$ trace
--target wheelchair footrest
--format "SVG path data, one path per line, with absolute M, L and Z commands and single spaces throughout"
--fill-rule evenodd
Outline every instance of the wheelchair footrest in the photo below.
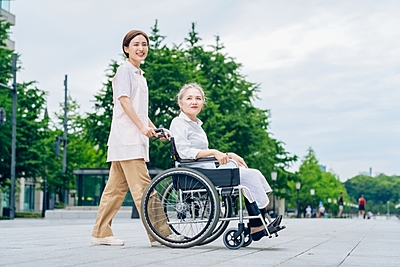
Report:
M 277 232 L 278 232 L 286 228 L 287 227 L 283 225 L 282 227 L 281 225 L 277 226 L 269 225 L 268 228 L 268 230 L 271 235 L 269 237 L 271 238 L 274 233 L 276 237 L 277 236 Z

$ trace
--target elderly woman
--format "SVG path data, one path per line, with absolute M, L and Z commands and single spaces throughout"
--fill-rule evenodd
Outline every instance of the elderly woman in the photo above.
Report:
M 243 158 L 232 152 L 225 153 L 218 150 L 208 148 L 208 141 L 207 136 L 201 126 L 203 122 L 196 117 L 201 111 L 205 102 L 205 95 L 203 90 L 197 83 L 191 83 L 183 86 L 177 96 L 179 106 L 181 111 L 178 117 L 174 118 L 171 123 L 170 130 L 174 138 L 177 151 L 179 155 L 182 159 L 192 159 L 208 157 L 215 157 L 223 168 L 231 159 L 237 162 L 239 166 L 240 176 L 240 183 L 249 189 L 253 197 L 245 195 L 245 204 L 250 216 L 257 215 L 250 206 L 255 202 L 264 218 L 265 216 L 266 208 L 269 203 L 268 193 L 272 192 L 271 188 L 262 174 L 259 170 L 248 168 Z M 260 219 L 250 219 L 250 224 L 252 239 L 256 241 L 267 235 L 263 224 Z M 270 233 L 278 231 L 274 228 L 279 226 L 282 217 L 281 216 L 271 223 L 272 227 Z M 214 163 L 201 163 L 201 168 L 215 168 Z

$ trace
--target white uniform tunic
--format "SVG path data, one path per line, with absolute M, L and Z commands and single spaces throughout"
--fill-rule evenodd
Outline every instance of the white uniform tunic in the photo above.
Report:
M 130 100 L 135 111 L 144 125 L 148 125 L 148 91 L 147 82 L 142 73 L 144 72 L 132 65 L 129 61 L 125 61 L 118 69 L 113 81 L 113 100 L 114 104 L 110 135 L 108 141 L 108 153 L 107 162 L 114 161 L 119 161 L 142 158 L 146 161 L 149 161 L 149 139 L 141 133 L 139 129 L 132 121 L 124 111 L 118 99 L 122 96 L 127 96 Z
M 200 150 L 205 150 L 209 149 L 207 136 L 201 126 L 203 121 L 199 120 L 198 118 L 196 122 L 190 120 L 182 111 L 179 116 L 173 119 L 170 126 L 171 133 L 174 138 L 177 151 L 179 155 L 182 159 L 195 159 Z M 272 190 L 265 178 L 259 170 L 249 168 L 241 167 L 239 168 L 240 174 L 240 181 L 242 185 L 248 187 L 259 208 L 265 208 L 269 203 L 268 195 L 266 194 L 272 192 Z M 195 167 L 208 168 L 215 168 L 214 163 L 200 163 Z

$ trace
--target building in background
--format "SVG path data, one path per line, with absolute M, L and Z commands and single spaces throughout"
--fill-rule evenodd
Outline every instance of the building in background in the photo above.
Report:
M 359 175 L 364 175 L 372 177 L 373 176 L 372 171 L 372 167 L 370 167 L 368 173 L 367 171 L 363 171 L 359 172 Z
M 0 0 L 0 15 L 1 19 L 8 21 L 12 25 L 14 26 L 15 24 L 15 17 L 14 15 L 10 13 L 10 0 Z M 12 40 L 6 40 L 7 49 L 14 50 L 15 44 Z

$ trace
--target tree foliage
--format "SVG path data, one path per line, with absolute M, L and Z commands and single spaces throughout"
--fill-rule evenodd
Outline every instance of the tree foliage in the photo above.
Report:
M 297 178 L 301 185 L 299 193 L 299 203 L 301 212 L 303 212 L 308 205 L 317 209 L 319 202 L 322 202 L 326 209 L 330 212 L 334 214 L 338 211 L 338 205 L 333 202 L 340 196 L 340 192 L 344 192 L 344 201 L 350 201 L 344 186 L 340 181 L 338 177 L 332 173 L 323 171 L 321 168 L 313 149 L 309 147 L 307 154 L 304 158 L 297 174 Z M 290 203 L 291 207 L 296 207 L 297 197 L 292 197 Z M 292 188 L 292 192 L 296 192 L 295 185 L 295 181 L 293 181 L 288 184 Z M 310 190 L 312 189 L 316 190 L 314 196 L 311 195 Z M 331 203 L 328 202 L 330 198 Z
M 7 116 L 7 120 L 6 124 L 0 126 L 0 191 L 2 186 L 9 177 L 10 169 L 11 153 L 11 124 L 9 123 L 11 117 L 12 111 L 11 90 L 1 87 L 0 88 L 0 107 L 4 108 Z M 0 83 L 8 85 L 12 75 L 12 70 L 11 63 L 13 51 L 6 48 L 5 40 L 9 39 L 9 31 L 11 24 L 2 19 L 0 15 Z
M 11 24 L 3 19 L 1 15 L 0 16 L 0 83 L 7 84 L 12 76 L 12 69 L 11 62 L 13 54 L 13 51 L 7 48 L 6 45 L 6 41 L 9 37 L 9 33 L 11 25 Z M 4 89 L 0 89 L 1 91 L 6 90 Z
M 375 177 L 364 175 L 358 175 L 352 178 L 347 180 L 344 184 L 351 199 L 354 203 L 358 203 L 358 198 L 363 194 L 366 199 L 366 209 L 371 211 L 376 214 L 377 213 L 385 214 L 387 211 L 387 205 L 389 201 L 389 206 L 392 211 L 395 210 L 394 206 L 400 202 L 400 176 L 389 176 L 382 174 Z
M 48 136 L 47 126 L 49 121 L 44 115 L 45 107 L 45 93 L 36 87 L 34 82 L 19 84 L 17 87 L 18 94 L 17 115 L 16 155 L 16 177 L 36 178 L 41 177 L 43 170 L 43 162 L 45 162 L 46 152 L 44 151 L 47 144 Z M 2 152 L 0 166 L 1 176 L 0 181 L 3 182 L 10 178 L 11 150 L 11 122 L 1 127 L 1 131 L 5 137 L 2 141 L 2 147 L 6 147 L 6 152 Z M 8 114 L 12 114 L 11 105 L 11 95 L 6 93 L 6 98 L 3 99 Z
M 105 162 L 107 151 L 107 142 L 111 124 L 113 108 L 113 101 L 112 80 L 116 72 L 119 65 L 116 61 L 112 61 L 108 68 L 106 73 L 107 81 L 103 85 L 103 87 L 98 94 L 95 95 L 94 108 L 94 112 L 88 112 L 83 120 L 84 133 L 85 139 L 95 146 L 97 151 L 98 156 L 97 158 L 99 166 L 97 167 L 106 167 Z
M 67 158 L 66 173 L 62 172 L 63 149 L 57 158 L 52 150 L 49 154 L 53 159 L 52 167 L 48 168 L 48 176 L 49 180 L 48 185 L 50 192 L 56 193 L 59 197 L 59 201 L 63 201 L 65 196 L 65 190 L 69 190 L 75 188 L 75 176 L 72 171 L 84 168 L 95 168 L 101 166 L 101 162 L 99 162 L 99 149 L 91 142 L 87 140 L 87 133 L 86 120 L 80 112 L 80 107 L 78 103 L 69 96 L 67 98 L 67 143 L 66 147 L 67 151 Z M 53 124 L 52 137 L 54 141 L 56 136 L 63 137 L 64 126 L 64 102 L 60 103 L 59 110 L 55 114 L 56 120 Z
M 49 118 L 44 116 L 44 113 L 46 106 L 45 92 L 36 87 L 33 82 L 18 85 L 18 89 L 17 132 L 17 160 L 16 164 L 18 177 L 30 177 L 35 178 L 40 177 L 43 170 L 44 154 L 43 149 L 47 144 L 46 140 L 48 137 L 48 127 Z

